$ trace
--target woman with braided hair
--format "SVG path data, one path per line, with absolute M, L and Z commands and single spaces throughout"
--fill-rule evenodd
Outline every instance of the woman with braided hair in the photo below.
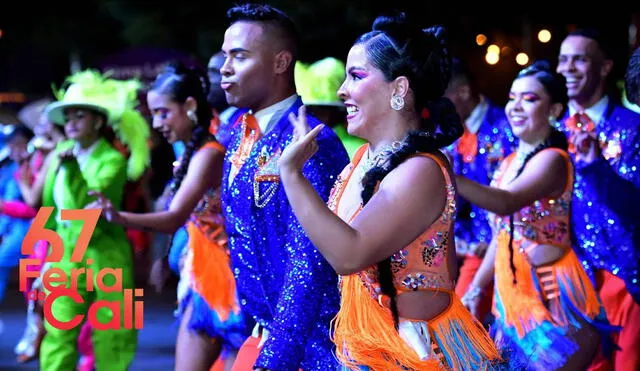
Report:
M 127 227 L 173 233 L 186 223 L 188 238 L 188 247 L 181 274 L 181 284 L 178 291 L 180 325 L 176 348 L 176 370 L 208 370 L 224 349 L 226 355 L 232 355 L 246 339 L 248 332 L 236 298 L 234 276 L 231 272 L 221 211 L 219 188 L 225 149 L 209 131 L 212 111 L 206 99 L 209 86 L 208 79 L 203 75 L 180 64 L 170 65 L 156 78 L 147 95 L 148 106 L 153 116 L 153 127 L 161 132 L 170 143 L 181 141 L 186 143 L 186 147 L 175 172 L 170 191 L 169 204 L 166 211 L 139 214 L 116 211 L 108 200 L 101 198 L 91 207 L 103 207 L 103 216 L 109 221 Z M 166 257 L 154 265 L 152 283 L 162 285 L 159 271 L 168 269 Z
M 482 290 L 491 279 L 495 279 L 494 310 L 496 321 L 494 327 L 496 344 L 509 352 L 510 364 L 524 370 L 586 369 L 597 351 L 600 338 L 593 324 L 606 321 L 601 304 L 592 284 L 571 246 L 570 212 L 573 189 L 573 164 L 566 151 L 568 146 L 565 136 L 551 125 L 562 113 L 568 99 L 563 76 L 551 71 L 547 62 L 539 61 L 521 71 L 513 81 L 505 110 L 514 134 L 520 139 L 517 151 L 506 158 L 495 175 L 491 187 L 481 185 L 461 176 L 456 177 L 460 193 L 463 197 L 496 215 L 492 218 L 494 235 L 486 257 L 462 301 L 473 313 L 477 309 Z
M 454 291 L 455 249 L 452 230 L 455 211 L 456 190 L 450 166 L 440 150 L 461 136 L 463 129 L 453 106 L 443 95 L 449 81 L 451 59 L 440 27 L 424 29 L 413 27 L 401 13 L 394 17 L 378 17 L 374 23 L 373 29 L 359 38 L 348 53 L 346 79 L 338 91 L 347 109 L 348 133 L 367 140 L 337 179 L 327 207 L 302 175 L 301 168 L 318 148 L 314 139 L 321 127 L 309 131 L 303 108 L 297 117 L 290 118 L 295 128 L 293 141 L 283 152 L 279 163 L 281 179 L 294 212 L 313 243 L 340 276 L 341 307 L 334 321 L 332 337 L 337 347 L 337 355 L 344 367 L 357 370 L 412 370 L 449 369 L 462 370 L 491 369 L 501 361 L 498 352 L 485 329 L 464 307 Z

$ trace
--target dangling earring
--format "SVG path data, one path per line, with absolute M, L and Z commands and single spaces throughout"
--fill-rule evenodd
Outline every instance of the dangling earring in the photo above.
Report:
M 405 102 L 402 96 L 397 95 L 393 94 L 390 103 L 392 108 L 397 111 L 401 110 L 404 106 Z
M 197 118 L 194 111 L 192 110 L 188 110 L 187 113 L 188 118 L 191 120 L 194 126 L 197 125 Z
M 551 114 L 548 118 L 549 123 L 551 126 L 555 126 L 556 121 L 556 117 L 552 115 Z

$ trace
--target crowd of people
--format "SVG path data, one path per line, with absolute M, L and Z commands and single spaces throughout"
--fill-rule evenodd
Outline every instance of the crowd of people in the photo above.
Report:
M 48 269 L 84 271 L 89 279 L 63 282 L 61 287 L 73 286 L 82 300 L 60 295 L 48 308 L 57 321 L 68 322 L 80 315 L 94 315 L 100 323 L 126 321 L 104 306 L 92 314 L 91 303 L 109 301 L 125 313 L 123 291 L 95 288 L 104 268 L 120 271 L 119 287 L 132 290 L 136 287 L 136 253 L 149 247 L 151 234 L 167 235 L 165 254 L 150 263 L 149 282 L 161 291 L 172 273 L 178 276 L 176 319 L 179 324 L 175 350 L 175 370 L 640 370 L 640 243 L 638 236 L 640 185 L 640 115 L 627 108 L 606 88 L 613 65 L 606 41 L 593 29 L 577 29 L 564 37 L 555 67 L 548 61 L 534 61 L 514 76 L 504 108 L 483 96 L 464 62 L 451 55 L 444 27 L 414 24 L 404 13 L 378 17 L 371 28 L 355 40 L 344 61 L 330 57 L 309 65 L 299 62 L 298 28 L 286 14 L 270 5 L 242 4 L 227 10 L 228 24 L 220 50 L 209 60 L 208 75 L 179 63 L 168 64 L 144 93 L 151 123 L 137 110 L 140 83 L 116 80 L 91 69 L 71 75 L 53 100 L 42 105 L 36 121 L 15 126 L 2 139 L 7 151 L 0 172 L 0 301 L 14 269 L 25 256 L 20 246 L 41 207 L 52 207 L 53 215 L 37 227 L 54 231 L 66 248 L 57 262 L 45 261 L 54 240 L 37 241 L 31 249 L 33 277 L 25 292 L 59 290 L 42 281 Z M 28 295 L 25 333 L 15 349 L 18 363 L 38 359 L 42 370 L 128 370 L 137 350 L 137 329 L 123 324 L 116 329 L 97 328 L 88 321 L 72 329 L 62 329 L 42 312 L 47 303 Z M 83 230 L 83 220 L 69 220 L 63 210 L 102 210 L 82 260 L 75 259 L 72 251 Z M 176 154 L 171 178 L 159 182 L 153 161 L 155 131 L 163 136 Z M 640 48 L 630 57 L 626 77 L 625 99 L 640 105 Z M 147 186 L 161 182 L 164 191 L 153 201 Z

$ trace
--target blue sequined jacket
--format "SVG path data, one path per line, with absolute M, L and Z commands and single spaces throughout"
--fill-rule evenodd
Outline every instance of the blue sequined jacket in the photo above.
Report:
M 279 182 L 269 181 L 254 182 L 259 159 L 266 156 L 270 162 L 278 159 L 275 155 L 291 141 L 293 129 L 287 118 L 290 112 L 296 113 L 302 102 L 299 98 L 281 117 L 273 129 L 256 143 L 248 159 L 230 185 L 228 179 L 231 166 L 230 157 L 239 146 L 241 125 L 234 125 L 224 167 L 222 199 L 232 263 L 242 310 L 269 331 L 269 339 L 264 345 L 255 366 L 275 370 L 329 370 L 337 367 L 330 335 L 330 322 L 337 312 L 339 305 L 339 293 L 337 287 L 337 275 L 309 240 L 296 218 L 289 204 L 283 187 Z M 338 175 L 348 162 L 348 156 L 338 137 L 328 128 L 323 128 L 318 137 L 319 150 L 305 165 L 302 172 L 326 202 L 331 189 Z M 308 115 L 309 126 L 314 127 L 321 122 Z M 234 122 L 244 112 L 239 110 L 230 121 Z M 256 206 L 265 202 L 264 207 Z
M 19 265 L 19 259 L 24 257 L 21 252 L 22 242 L 31 224 L 31 220 L 13 217 L 0 213 L 0 267 L 14 267 Z M 0 200 L 7 201 L 23 201 L 15 175 L 18 170 L 18 164 L 12 161 L 4 165 L 0 166 Z
M 447 148 L 455 174 L 464 176 L 480 184 L 489 185 L 494 173 L 504 158 L 510 154 L 517 146 L 517 138 L 513 135 L 503 108 L 487 100 L 488 107 L 477 133 L 478 151 L 472 162 L 464 162 L 461 154 L 457 152 L 457 141 Z M 492 231 L 487 218 L 488 214 L 486 210 L 468 202 L 461 197 L 457 202 L 458 206 L 455 228 L 455 235 L 457 239 L 466 242 L 466 244 L 489 243 L 492 237 Z
M 638 303 L 640 303 L 640 175 L 640 115 L 610 100 L 602 121 L 596 123 L 596 129 L 600 143 L 607 143 L 602 155 L 599 159 L 588 165 L 576 162 L 576 176 L 572 215 L 574 230 L 574 247 L 590 275 L 596 269 L 604 269 L 624 280 L 627 289 Z

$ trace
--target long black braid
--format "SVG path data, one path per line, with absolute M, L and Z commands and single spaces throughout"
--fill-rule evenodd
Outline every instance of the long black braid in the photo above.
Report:
M 462 135 L 463 127 L 452 103 L 442 96 L 449 82 L 450 74 L 451 58 L 444 39 L 444 28 L 434 27 L 423 30 L 411 27 L 404 14 L 393 17 L 378 17 L 374 23 L 372 31 L 360 37 L 355 43 L 365 45 L 368 60 L 385 75 L 386 81 L 392 81 L 399 76 L 405 76 L 409 79 L 415 102 L 415 114 L 421 116 L 421 130 L 410 131 L 400 144 L 383 161 L 378 163 L 366 173 L 363 179 L 363 190 L 361 194 L 364 206 L 371 199 L 378 185 L 386 175 L 413 154 L 420 152 L 432 153 L 452 143 Z M 378 279 L 382 293 L 390 297 L 390 307 L 396 329 L 398 329 L 399 315 L 396 301 L 397 291 L 394 284 L 390 257 L 378 262 Z
M 549 148 L 558 148 L 566 151 L 568 147 L 567 139 L 564 134 L 552 126 L 549 137 L 525 157 L 523 162 L 512 181 L 513 181 L 520 176 L 529 160 L 542 151 Z M 509 215 L 509 229 L 510 233 L 509 242 L 510 267 L 513 275 L 513 285 L 517 284 L 516 273 L 516 268 L 514 262 L 514 250 L 513 246 L 514 234 L 514 214 Z
M 540 60 L 520 71 L 516 78 L 517 79 L 529 76 L 535 77 L 544 87 L 550 98 L 550 103 L 561 103 L 565 108 L 568 99 L 563 76 L 556 73 L 552 70 L 548 62 Z M 549 148 L 558 148 L 566 151 L 568 147 L 568 143 L 565 135 L 552 126 L 549 135 L 545 141 L 540 144 L 530 153 L 525 158 L 512 181 L 520 176 L 529 160 L 542 150 Z M 509 245 L 510 266 L 513 276 L 513 285 L 517 284 L 516 273 L 516 268 L 514 262 L 514 250 L 513 245 L 515 224 L 513 213 L 509 218 L 509 232 L 510 230 Z

